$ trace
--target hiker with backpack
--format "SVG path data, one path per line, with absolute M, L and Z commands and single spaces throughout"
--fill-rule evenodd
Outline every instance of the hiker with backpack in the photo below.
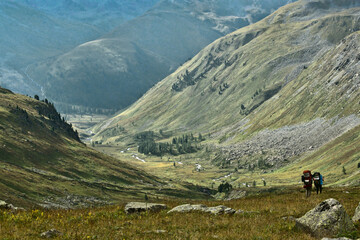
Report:
M 316 189 L 317 195 L 319 192 L 319 190 L 321 195 L 322 191 L 322 187 L 324 179 L 324 178 L 319 172 L 315 172 L 313 175 L 314 184 Z
M 303 174 L 301 179 L 304 184 L 303 188 L 307 189 L 306 190 L 306 197 L 310 197 L 312 189 L 312 183 L 313 179 L 312 178 L 311 172 L 310 170 L 307 170 L 303 171 Z

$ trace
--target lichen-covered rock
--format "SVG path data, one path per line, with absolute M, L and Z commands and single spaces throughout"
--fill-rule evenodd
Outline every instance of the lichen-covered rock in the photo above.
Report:
M 322 202 L 317 206 L 313 209 L 308 212 L 302 217 L 296 219 L 296 226 L 299 228 L 309 232 L 317 237 L 333 237 L 337 235 L 342 232 L 346 232 L 355 230 L 354 225 L 344 208 L 337 200 L 331 198 L 326 200 Z
M 205 212 L 217 215 L 220 214 L 233 214 L 237 211 L 233 209 L 225 206 L 223 205 L 218 205 L 220 206 L 212 207 L 208 207 L 205 211 Z
M 183 204 L 185 205 L 180 205 L 176 207 L 175 207 L 169 211 L 168 212 L 168 213 L 177 212 L 183 213 L 195 211 L 205 211 L 207 208 L 207 206 L 201 204 L 193 205 L 187 204 Z
M 172 209 L 167 213 L 171 213 L 176 212 L 183 213 L 197 211 L 202 212 L 209 213 L 217 215 L 218 214 L 234 214 L 236 211 L 234 209 L 221 205 L 214 207 L 208 207 L 204 205 L 198 204 L 200 205 L 195 205 L 185 204 L 176 207 Z
M 359 204 L 356 209 L 355 212 L 355 213 L 352 219 L 354 223 L 355 222 L 359 222 L 360 220 L 360 201 Z
M 125 211 L 127 214 L 138 213 L 147 211 L 154 212 L 158 212 L 164 209 L 167 209 L 167 206 L 164 204 L 153 203 L 135 202 L 129 202 L 125 207 Z

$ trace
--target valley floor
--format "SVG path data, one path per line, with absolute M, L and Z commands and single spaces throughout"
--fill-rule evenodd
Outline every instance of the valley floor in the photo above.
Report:
M 295 228 L 295 223 L 287 217 L 300 217 L 325 199 L 334 198 L 341 202 L 349 215 L 353 216 L 356 207 L 359 203 L 360 195 L 360 188 L 325 188 L 322 195 L 313 194 L 310 198 L 306 200 L 304 191 L 300 188 L 288 188 L 280 193 L 265 193 L 258 195 L 254 195 L 241 199 L 223 202 L 219 201 L 196 201 L 197 204 L 204 204 L 208 206 L 214 206 L 222 204 L 237 210 L 254 211 L 253 213 L 230 215 L 212 215 L 204 213 L 179 213 L 167 214 L 166 210 L 159 213 L 145 213 L 137 215 L 126 215 L 124 211 L 124 203 L 107 207 L 75 210 L 49 210 L 37 209 L 14 213 L 6 211 L 0 211 L 0 236 L 1 240 L 10 239 L 39 239 L 41 233 L 55 228 L 62 234 L 53 239 L 305 239 L 315 239 L 309 234 Z M 161 200 L 170 208 L 182 204 L 191 202 L 183 200 Z M 343 234 L 351 237 L 360 237 L 360 226 L 357 224 L 357 232 Z M 149 202 L 159 201 L 150 197 Z

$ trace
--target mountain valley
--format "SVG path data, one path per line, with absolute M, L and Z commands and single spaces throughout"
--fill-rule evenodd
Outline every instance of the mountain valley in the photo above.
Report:
M 141 132 L 152 131 L 158 134 L 158 142 L 170 141 L 172 137 L 192 133 L 200 133 L 207 138 L 201 151 L 204 155 L 194 155 L 188 158 L 198 159 L 195 163 L 215 165 L 232 176 L 231 182 L 235 184 L 253 181 L 252 170 L 264 174 L 255 178 L 272 178 L 285 166 L 303 167 L 302 159 L 307 159 L 306 167 L 312 165 L 308 155 L 317 155 L 318 151 L 324 153 L 318 161 L 322 163 L 334 158 L 332 146 L 338 137 L 349 136 L 349 145 L 343 146 L 347 153 L 345 158 L 341 156 L 341 164 L 337 165 L 335 174 L 330 182 L 357 185 L 358 181 L 353 179 L 352 175 L 345 176 L 348 180 L 341 180 L 342 168 L 347 167 L 355 176 L 360 172 L 356 170 L 359 157 L 359 144 L 356 136 L 360 122 L 359 113 L 359 20 L 359 9 L 354 1 L 343 1 L 338 5 L 332 5 L 330 0 L 322 4 L 311 1 L 300 1 L 281 8 L 270 16 L 259 22 L 231 33 L 209 45 L 197 55 L 155 86 L 133 105 L 116 116 L 93 128 L 96 134 L 92 139 L 105 145 L 116 146 L 126 143 L 134 144 L 133 136 Z M 293 172 L 285 181 L 289 184 L 298 184 Z M 125 130 L 117 134 L 111 134 L 120 126 Z M 275 178 L 273 184 L 285 184 Z M 242 169 L 241 173 L 233 174 L 234 169 Z M 207 185 L 212 182 L 209 178 Z

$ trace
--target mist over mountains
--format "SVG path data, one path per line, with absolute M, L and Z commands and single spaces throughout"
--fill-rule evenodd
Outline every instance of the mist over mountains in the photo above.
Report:
M 42 60 L 60 55 L 83 43 L 97 38 L 119 24 L 137 16 L 144 12 L 156 2 L 154 1 L 72 1 L 27 1 L 19 0 L 15 1 L 5 0 L 0 2 L 0 31 L 2 36 L 0 40 L 0 84 L 17 92 L 32 95 L 36 94 L 45 95 L 39 83 L 27 74 L 28 65 L 36 62 Z
M 5 24 L 1 26 L 5 32 L 10 27 L 8 38 L 1 43 L 3 55 L 2 64 L 3 73 L 0 77 L 0 84 L 15 91 L 32 95 L 36 93 L 53 100 L 61 111 L 73 111 L 75 106 L 79 109 L 92 112 L 101 109 L 111 109 L 116 110 L 126 107 L 135 101 L 153 85 L 163 78 L 214 40 L 239 28 L 261 19 L 289 1 L 285 0 L 271 1 L 217 1 L 213 0 L 175 1 L 92 1 L 88 0 L 36 1 L 19 0 L 2 2 L 2 11 L 7 11 L 8 19 L 16 19 L 16 26 Z

